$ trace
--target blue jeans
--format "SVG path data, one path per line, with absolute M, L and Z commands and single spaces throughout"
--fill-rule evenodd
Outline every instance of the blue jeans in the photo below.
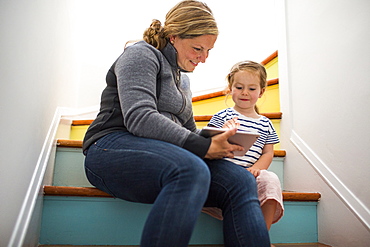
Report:
M 177 247 L 187 246 L 199 215 L 203 206 L 215 206 L 222 209 L 224 218 L 223 225 L 225 247 L 250 246 L 269 247 L 270 243 L 267 228 L 262 214 L 257 196 L 256 182 L 252 174 L 241 167 L 225 160 L 204 160 L 184 149 L 166 142 L 134 136 L 127 132 L 116 132 L 101 138 L 88 149 L 85 161 L 85 168 L 87 177 L 94 186 L 114 196 L 128 201 L 154 204 L 144 226 L 140 246 Z

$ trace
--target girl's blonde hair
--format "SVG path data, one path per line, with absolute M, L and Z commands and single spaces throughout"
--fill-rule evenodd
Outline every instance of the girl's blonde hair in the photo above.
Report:
M 231 92 L 234 80 L 234 76 L 237 72 L 242 71 L 247 71 L 254 74 L 254 75 L 258 76 L 261 89 L 261 90 L 267 87 L 267 73 L 265 67 L 257 62 L 246 60 L 247 61 L 242 61 L 235 64 L 231 69 L 229 73 L 226 78 L 227 82 L 228 82 L 228 86 L 226 90 L 226 94 Z M 259 115 L 259 111 L 257 107 L 258 106 L 255 106 L 255 110 Z
M 203 35 L 218 35 L 218 28 L 215 19 L 211 10 L 206 4 L 199 1 L 191 0 L 185 0 L 176 5 L 167 13 L 165 22 L 163 28 L 160 20 L 153 20 L 149 28 L 144 31 L 143 38 L 145 41 L 158 49 L 162 49 L 168 42 L 170 36 L 178 36 L 183 39 L 197 37 Z

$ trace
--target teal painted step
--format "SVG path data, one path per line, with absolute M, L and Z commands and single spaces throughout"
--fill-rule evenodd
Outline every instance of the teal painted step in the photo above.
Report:
M 54 170 L 53 185 L 58 186 L 75 186 L 88 187 L 92 187 L 92 186 L 85 176 L 84 165 L 84 160 L 85 156 L 82 153 L 82 148 L 76 148 L 58 147 L 57 150 L 55 160 Z
M 84 170 L 84 156 L 82 153 L 81 148 L 76 148 L 58 147 L 55 160 L 54 173 L 53 185 L 58 186 L 69 186 L 88 187 L 92 186 L 88 181 L 85 175 Z M 281 184 L 282 189 L 283 187 L 283 164 L 284 158 L 280 157 L 274 157 L 273 161 L 269 168 L 269 170 L 275 173 L 279 177 Z
M 140 236 L 146 217 L 151 209 L 151 205 L 127 202 L 119 199 L 107 198 L 68 197 L 56 196 L 45 196 L 44 201 L 42 222 L 40 240 L 40 244 L 69 245 L 139 245 Z M 279 222 L 273 225 L 270 231 L 271 243 L 309 243 L 318 241 L 317 228 L 316 202 L 284 202 L 285 209 L 285 215 Z M 222 227 L 222 221 L 219 221 L 206 214 L 202 213 L 199 218 L 191 240 L 190 244 L 223 244 Z

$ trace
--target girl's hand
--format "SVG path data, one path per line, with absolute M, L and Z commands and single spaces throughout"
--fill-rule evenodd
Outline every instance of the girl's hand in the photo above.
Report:
M 223 126 L 223 128 L 227 128 L 231 129 L 236 128 L 237 130 L 240 126 L 240 123 L 236 120 L 238 120 L 238 117 L 234 117 L 233 119 L 229 120 L 226 122 L 225 123 Z
M 255 168 L 252 166 L 253 167 L 245 168 L 250 172 L 254 175 L 254 177 L 260 176 L 259 175 L 261 170 L 257 168 Z
M 233 158 L 234 156 L 233 151 L 242 151 L 245 149 L 244 148 L 238 145 L 231 144 L 228 142 L 228 138 L 235 134 L 237 130 L 236 128 L 227 131 L 221 134 L 216 135 L 212 137 L 212 141 L 205 158 L 210 159 L 221 159 L 226 157 L 229 158 Z

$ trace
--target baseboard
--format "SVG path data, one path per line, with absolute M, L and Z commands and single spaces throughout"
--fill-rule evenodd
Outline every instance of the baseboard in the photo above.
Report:
M 38 234 L 41 224 L 41 220 L 43 193 L 43 185 L 49 185 L 50 181 L 52 181 L 53 162 L 54 158 L 53 153 L 55 150 L 57 135 L 66 135 L 67 133 L 59 127 L 63 127 L 68 119 L 81 119 L 95 117 L 99 109 L 99 106 L 91 106 L 93 107 L 81 108 L 72 108 L 58 107 L 55 112 L 46 137 L 27 191 L 19 214 L 9 242 L 8 247 L 34 246 L 38 246 Z
M 318 173 L 321 177 L 328 185 L 339 197 L 346 205 L 367 228 L 370 229 L 370 214 L 369 210 L 346 186 L 330 169 L 320 158 L 309 146 L 308 144 L 304 142 L 296 132 L 292 131 L 291 136 L 291 141 L 303 156 L 311 165 Z
M 42 184 L 44 176 L 48 163 L 52 149 L 56 144 L 56 140 L 55 137 L 61 117 L 61 111 L 57 108 L 54 115 L 49 129 L 41 151 L 30 183 L 27 191 L 19 214 L 8 245 L 10 247 L 22 247 L 29 228 L 33 232 L 37 232 L 40 227 L 40 216 L 33 213 L 41 212 L 40 208 L 35 207 L 42 207 L 42 204 L 36 202 L 40 199 L 40 194 L 42 197 Z M 38 242 L 37 236 L 33 241 L 37 241 L 37 243 L 27 243 L 27 246 L 37 246 Z M 30 226 L 30 222 L 32 222 L 33 226 Z

